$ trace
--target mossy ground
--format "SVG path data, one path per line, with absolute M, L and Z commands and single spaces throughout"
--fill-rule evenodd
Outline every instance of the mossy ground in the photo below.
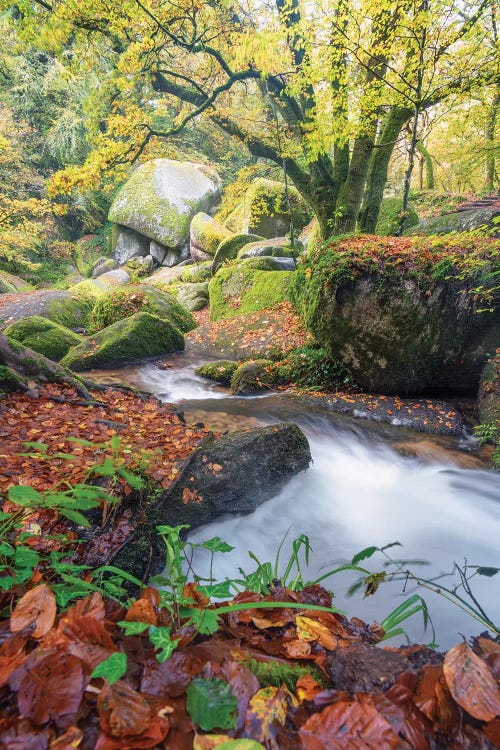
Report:
M 262 309 L 273 309 L 286 299 L 295 272 L 265 271 L 255 270 L 246 266 L 238 265 L 220 269 L 209 284 L 210 306 L 210 319 L 214 321 L 255 312 Z
M 16 321 L 6 328 L 4 333 L 9 340 L 13 339 L 25 346 L 45 356 L 54 361 L 59 361 L 72 347 L 82 343 L 83 338 L 70 330 L 41 316 L 32 316 Z
M 88 339 L 78 346 L 71 349 L 61 362 L 63 366 L 77 371 L 127 362 L 146 357 L 154 356 L 184 349 L 184 339 L 181 332 L 170 323 L 146 312 L 138 312 L 125 319 L 116 322 Z

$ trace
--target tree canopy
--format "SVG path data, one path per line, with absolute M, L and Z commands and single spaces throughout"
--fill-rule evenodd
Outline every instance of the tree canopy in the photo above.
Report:
M 374 230 L 393 148 L 406 126 L 416 141 L 420 114 L 441 101 L 469 97 L 472 91 L 493 90 L 500 78 L 492 0 L 358 0 L 326 0 L 310 3 L 292 0 L 238 4 L 227 0 L 166 2 L 162 0 L 131 0 L 110 5 L 103 0 L 12 2 L 1 0 L 0 7 L 8 11 L 8 21 L 22 43 L 47 55 L 61 80 L 67 82 L 59 118 L 47 130 L 66 162 L 50 183 L 52 195 L 98 187 L 105 175 L 124 176 L 124 168 L 134 161 L 155 154 L 159 144 L 194 124 L 212 123 L 247 147 L 251 154 L 281 166 L 316 214 L 324 237 L 333 231 Z M 84 133 L 81 117 L 85 113 Z

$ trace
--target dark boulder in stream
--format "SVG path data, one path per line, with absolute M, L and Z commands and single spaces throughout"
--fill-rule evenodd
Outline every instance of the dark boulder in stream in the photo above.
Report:
M 156 525 L 170 525 L 189 524 L 192 529 L 208 523 L 224 514 L 249 514 L 264 502 L 272 498 L 292 476 L 307 469 L 312 459 L 307 438 L 297 425 L 285 422 L 276 425 L 226 434 L 219 438 L 210 437 L 193 453 L 173 486 L 141 509 L 142 515 L 135 532 L 114 559 L 113 563 L 141 579 L 161 571 L 164 564 L 164 552 L 156 530 Z

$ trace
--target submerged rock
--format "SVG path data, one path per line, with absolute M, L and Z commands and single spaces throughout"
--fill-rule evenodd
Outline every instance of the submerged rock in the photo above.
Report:
M 163 354 L 184 349 L 184 338 L 180 331 L 167 320 L 163 320 L 146 312 L 139 312 L 123 320 L 120 320 L 90 337 L 81 344 L 72 348 L 60 363 L 65 367 L 75 371 L 81 371 L 97 367 L 106 367 L 116 364 L 126 363 L 139 359 Z
M 231 433 L 218 438 L 210 438 L 192 454 L 183 471 L 172 488 L 163 493 L 157 501 L 150 504 L 142 515 L 134 536 L 114 559 L 114 563 L 140 578 L 150 564 L 149 573 L 160 573 L 164 564 L 164 550 L 156 532 L 156 526 L 162 524 L 172 525 L 189 524 L 192 529 L 210 522 L 224 514 L 249 514 L 264 502 L 272 498 L 292 476 L 307 469 L 312 459 L 307 438 L 295 424 L 282 423 L 266 427 Z

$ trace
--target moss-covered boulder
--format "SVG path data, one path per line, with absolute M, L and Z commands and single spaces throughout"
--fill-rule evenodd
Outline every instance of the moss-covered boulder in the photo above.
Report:
M 108 259 L 107 255 L 109 248 L 103 245 L 102 239 L 92 234 L 80 238 L 74 245 L 73 260 L 78 271 L 82 276 L 87 277 L 91 276 L 94 269 L 98 261 L 103 259 Z
M 492 207 L 474 208 L 469 210 L 453 212 L 430 218 L 419 223 L 404 233 L 406 235 L 435 235 L 454 233 L 469 232 L 477 229 L 482 226 L 488 231 L 492 232 L 494 236 L 500 237 L 500 211 L 498 207 L 490 206 Z
M 481 423 L 496 423 L 500 422 L 500 349 L 497 349 L 495 355 L 489 358 L 482 373 L 478 395 L 478 406 L 479 418 Z
M 284 301 L 287 297 L 290 285 L 295 272 L 267 271 L 255 270 L 241 264 L 220 269 L 209 283 L 210 309 L 210 317 L 212 321 L 258 311 L 262 309 L 272 308 Z
M 212 275 L 212 260 L 197 264 L 193 264 L 186 267 L 180 272 L 180 281 L 188 283 L 196 283 L 209 281 Z
M 299 231 L 308 223 L 310 216 L 306 206 L 296 189 L 292 186 L 288 186 L 288 197 L 284 183 L 266 179 L 260 178 L 253 182 L 246 192 L 242 201 L 227 218 L 224 225 L 233 232 L 242 233 L 252 233 L 268 238 L 286 235 L 290 230 L 290 208 L 294 229 Z
M 105 328 L 70 350 L 61 362 L 62 366 L 75 371 L 81 371 L 97 367 L 104 367 L 133 361 L 137 359 L 165 354 L 174 351 L 182 350 L 184 346 L 184 336 L 170 321 L 159 318 L 146 312 L 138 312 Z
M 209 302 L 208 282 L 200 282 L 198 283 L 180 283 L 176 285 L 175 295 L 178 301 L 188 310 L 192 312 L 200 310 L 208 306 Z
M 196 327 L 196 322 L 188 310 L 176 300 L 174 296 L 158 288 L 144 285 L 131 285 L 109 293 L 97 299 L 92 311 L 91 319 L 93 327 L 97 329 L 102 329 L 118 321 L 140 312 L 145 312 L 170 322 L 182 332 L 187 332 Z
M 196 261 L 209 260 L 213 258 L 219 245 L 232 234 L 228 229 L 221 225 L 209 215 L 203 212 L 195 214 L 190 225 L 190 255 Z
M 458 235 L 453 246 L 445 239 L 439 246 L 434 238 L 418 238 L 411 242 L 406 238 L 384 242 L 380 238 L 368 237 L 339 240 L 298 266 L 292 291 L 307 325 L 328 355 L 346 370 L 357 384 L 370 391 L 391 394 L 476 393 L 480 375 L 487 352 L 494 351 L 500 340 L 500 310 L 493 274 L 500 271 L 500 243 L 490 240 L 471 240 L 463 246 Z M 487 298 L 491 295 L 493 299 L 478 299 L 477 287 L 482 287 Z
M 9 287 L 13 287 L 14 291 L 21 292 L 27 291 L 33 289 L 33 286 L 24 279 L 14 274 L 8 272 L 4 270 L 0 270 L 0 280 L 5 284 L 9 285 Z
M 212 380 L 226 386 L 230 385 L 232 376 L 238 367 L 238 362 L 231 360 L 216 360 L 216 361 L 208 363 L 196 368 L 195 372 L 202 377 Z
M 208 210 L 220 194 L 221 184 L 220 179 L 214 170 L 204 165 L 163 159 L 155 159 L 140 166 L 122 187 L 112 204 L 109 214 L 109 220 L 117 224 L 130 229 L 170 249 L 181 249 L 188 239 L 191 219 L 196 213 Z M 144 255 L 149 254 L 149 250 L 137 254 Z
M 230 385 L 234 395 L 249 395 L 264 392 L 272 388 L 275 379 L 269 369 L 273 364 L 271 360 L 262 359 L 243 363 L 234 372 L 231 378 Z
M 117 263 L 114 259 L 110 258 L 101 257 L 98 261 L 94 266 L 92 270 L 92 278 L 96 278 L 104 274 L 117 269 Z
M 79 344 L 84 340 L 81 336 L 62 326 L 46 318 L 39 316 L 29 316 L 13 323 L 5 329 L 4 333 L 9 340 L 14 340 L 54 361 L 58 361 L 68 352 L 70 348 Z
M 221 242 L 216 251 L 212 265 L 212 274 L 215 274 L 222 264 L 229 260 L 235 259 L 242 248 L 251 243 L 264 239 L 263 237 L 246 233 L 240 233 L 231 236 Z
M 278 237 L 267 240 L 262 240 L 249 243 L 240 250 L 237 257 L 241 259 L 257 257 L 294 257 L 296 253 L 296 249 L 291 244 L 289 239 L 285 237 Z
M 245 258 L 238 261 L 238 265 L 257 270 L 270 271 L 294 271 L 296 266 L 295 259 L 291 257 L 270 257 L 265 256 L 261 257 L 255 257 Z
M 55 297 L 48 301 L 44 311 L 43 315 L 52 321 L 68 329 L 86 329 L 89 323 L 90 315 L 94 305 L 96 297 L 85 285 L 93 283 L 88 281 L 84 281 L 68 290 L 68 294 L 63 297 Z
M 375 234 L 384 236 L 395 235 L 399 233 L 401 219 L 403 218 L 402 211 L 402 199 L 398 197 L 390 197 L 383 200 L 381 205 L 376 227 Z M 403 231 L 409 229 L 418 224 L 419 220 L 418 215 L 410 203 L 407 208 L 403 223 Z

